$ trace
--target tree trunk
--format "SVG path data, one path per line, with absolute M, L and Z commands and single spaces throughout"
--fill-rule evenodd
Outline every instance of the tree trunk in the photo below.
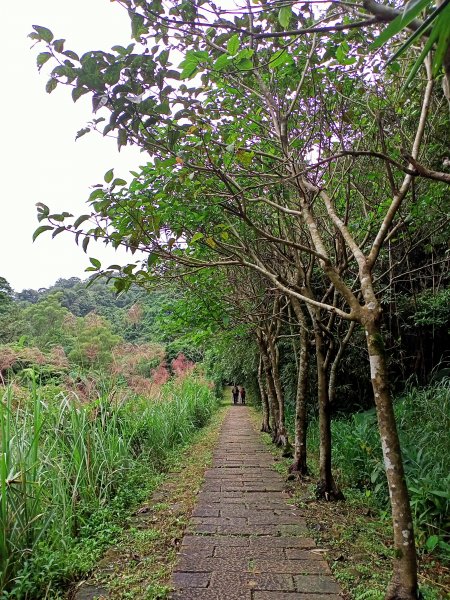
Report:
M 356 325 L 356 321 L 352 321 L 347 332 L 346 336 L 340 340 L 339 347 L 338 351 L 332 363 L 330 370 L 328 387 L 328 391 L 329 403 L 332 404 L 335 399 L 336 395 L 336 381 L 338 369 L 343 355 L 347 345 L 352 335 Z
M 273 380 L 271 364 L 268 354 L 266 343 L 263 339 L 258 338 L 263 366 L 266 378 L 270 423 L 270 427 L 272 434 L 272 441 L 276 442 L 278 435 L 278 423 L 279 419 L 278 408 L 278 403 L 276 399 L 276 392 Z
M 273 380 L 272 372 L 270 365 L 267 371 L 266 370 L 266 375 L 268 396 L 268 400 L 270 416 L 270 425 L 272 436 L 272 440 L 275 444 L 278 439 L 278 427 L 279 419 L 278 404 L 276 396 L 276 392 Z M 268 357 L 267 359 L 268 363 L 269 361 Z
M 322 335 L 316 320 L 314 326 L 316 349 L 317 381 L 318 387 L 319 421 L 320 438 L 319 459 L 319 479 L 316 489 L 316 494 L 318 498 L 322 498 L 328 501 L 345 499 L 342 493 L 336 486 L 332 473 L 331 423 L 326 370 L 324 363 L 324 355 Z
M 283 456 L 290 456 L 292 452 L 292 448 L 289 442 L 285 422 L 285 411 L 284 400 L 278 366 L 278 354 L 273 341 L 269 336 L 268 341 L 269 356 L 271 363 L 272 371 L 271 369 L 274 384 L 276 401 L 278 405 L 278 411 L 277 436 L 274 443 L 283 448 Z
M 308 331 L 305 317 L 299 301 L 295 298 L 291 298 L 291 302 L 298 321 L 300 325 L 300 348 L 296 397 L 295 430 L 294 455 L 294 460 L 288 471 L 301 475 L 308 475 L 307 460 L 307 412 L 306 408 L 309 358 Z
M 264 384 L 263 377 L 263 360 L 261 354 L 260 357 L 257 376 L 261 399 L 262 408 L 263 416 L 261 428 L 261 432 L 270 433 L 271 431 L 269 417 L 269 403 L 268 398 Z
M 366 319 L 365 326 L 370 364 L 371 378 L 377 412 L 378 424 L 380 434 L 391 505 L 394 534 L 394 551 L 393 574 L 386 595 L 386 600 L 412 600 L 417 598 L 417 569 L 415 545 L 411 512 L 402 459 L 400 446 L 389 387 L 388 373 L 382 336 L 378 317 Z

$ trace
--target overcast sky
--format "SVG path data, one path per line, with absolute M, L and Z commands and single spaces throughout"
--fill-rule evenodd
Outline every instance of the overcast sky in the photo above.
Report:
M 90 97 L 83 97 L 74 105 L 69 89 L 60 86 L 50 95 L 45 92 L 46 74 L 38 74 L 36 66 L 37 47 L 31 48 L 32 42 L 27 36 L 35 23 L 51 29 L 56 38 L 66 38 L 66 48 L 79 52 L 95 49 L 109 49 L 116 44 L 127 45 L 130 41 L 130 27 L 127 15 L 120 6 L 109 0 L 23 0 L 19 2 L 3 3 L 1 18 L 2 91 L 0 98 L 2 133 L 0 239 L 0 275 L 6 278 L 14 289 L 47 287 L 61 277 L 87 277 L 83 270 L 89 265 L 88 258 L 69 235 L 61 234 L 53 240 L 44 233 L 32 244 L 32 234 L 38 225 L 35 204 L 42 201 L 55 212 L 65 210 L 78 214 L 86 211 L 85 202 L 89 195 L 91 185 L 102 182 L 104 173 L 114 166 L 116 176 L 127 178 L 129 170 L 146 161 L 137 149 L 124 149 L 118 154 L 115 141 L 91 132 L 75 143 L 75 135 L 91 118 Z M 118 262 L 112 250 L 107 253 L 101 248 L 87 252 L 109 263 Z

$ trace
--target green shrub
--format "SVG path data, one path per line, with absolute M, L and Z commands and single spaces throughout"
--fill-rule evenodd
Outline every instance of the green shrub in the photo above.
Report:
M 450 386 L 448 380 L 426 388 L 409 390 L 395 402 L 394 406 L 400 438 L 408 486 L 418 542 L 425 551 L 436 550 L 448 555 L 450 548 L 447 536 L 450 518 L 450 414 Z M 361 490 L 373 499 L 380 509 L 387 510 L 389 500 L 375 411 L 371 410 L 355 414 L 349 418 L 335 420 L 332 424 L 333 465 L 341 485 Z M 318 423 L 310 423 L 308 438 L 310 450 L 318 450 Z

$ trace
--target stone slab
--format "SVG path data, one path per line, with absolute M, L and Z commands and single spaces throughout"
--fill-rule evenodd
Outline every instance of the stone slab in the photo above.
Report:
M 170 598 L 174 600 L 337 600 L 341 590 L 332 577 L 329 567 L 320 551 L 314 554 L 315 543 L 308 535 L 305 521 L 301 515 L 305 513 L 288 502 L 290 498 L 284 479 L 273 469 L 274 461 L 267 449 L 259 441 L 259 435 L 252 425 L 246 407 L 231 407 L 226 417 L 211 468 L 206 470 L 204 483 L 197 497 L 197 502 L 181 545 L 172 583 L 175 589 Z

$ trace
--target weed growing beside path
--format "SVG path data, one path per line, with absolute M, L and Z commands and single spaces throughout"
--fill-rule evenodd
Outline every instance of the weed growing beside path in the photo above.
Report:
M 118 538 L 130 509 L 145 500 L 161 481 L 161 472 L 167 468 L 169 457 L 173 460 L 175 450 L 188 442 L 196 430 L 205 425 L 217 407 L 217 402 L 207 385 L 190 377 L 178 383 L 169 383 L 162 399 L 156 403 L 144 398 L 135 398 L 124 404 L 116 404 L 111 396 L 101 397 L 94 404 L 82 405 L 63 395 L 47 401 L 44 388 L 33 385 L 27 398 L 16 398 L 13 387 L 7 388 L 0 406 L 0 598 L 58 598 L 58 589 L 92 569 L 104 550 Z

